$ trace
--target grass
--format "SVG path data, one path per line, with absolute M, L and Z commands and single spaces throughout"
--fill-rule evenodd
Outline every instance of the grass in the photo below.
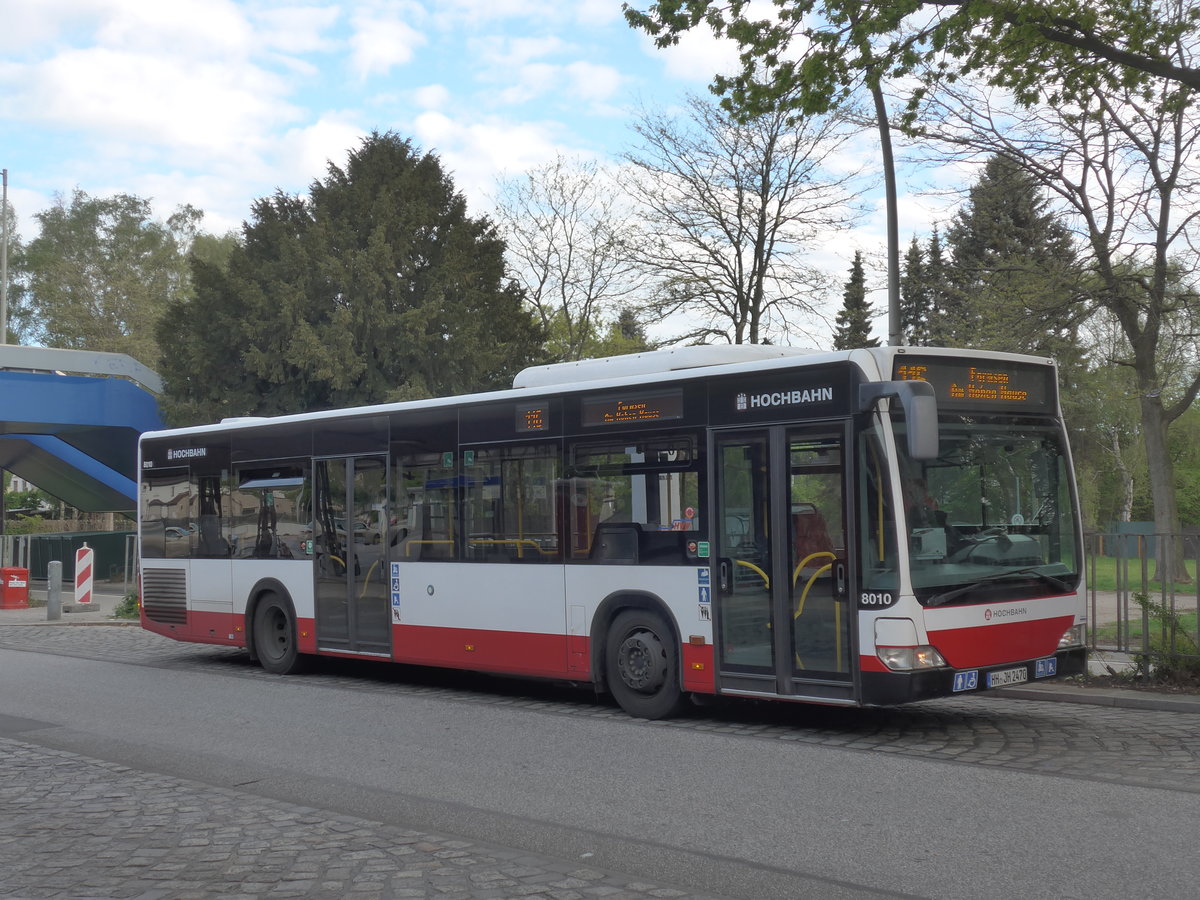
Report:
M 1087 559 L 1086 572 L 1088 587 L 1104 591 L 1116 591 L 1120 584 L 1118 577 L 1118 559 L 1111 557 L 1091 556 Z M 1194 560 L 1187 560 L 1185 565 L 1192 578 L 1191 583 L 1178 583 L 1173 586 L 1176 594 L 1194 595 L 1197 589 L 1196 578 L 1196 564 Z M 1142 567 L 1140 559 L 1129 559 L 1127 573 L 1130 589 L 1141 590 Z M 1153 579 L 1156 565 L 1153 559 L 1147 562 L 1147 579 Z M 1152 593 L 1158 593 L 1162 587 L 1160 582 L 1149 580 L 1149 586 Z
M 1196 635 L 1197 616 L 1195 612 L 1177 613 L 1177 623 L 1176 646 L 1189 645 Z M 1136 649 L 1141 648 L 1143 623 L 1141 611 L 1131 604 L 1130 619 L 1127 624 L 1130 646 Z M 1119 636 L 1117 622 L 1095 627 L 1095 637 L 1098 643 L 1115 643 Z M 1150 647 L 1162 649 L 1164 628 L 1162 619 L 1152 615 L 1149 620 L 1150 628 Z M 1169 648 L 1170 634 L 1169 628 L 1166 635 L 1167 648 Z

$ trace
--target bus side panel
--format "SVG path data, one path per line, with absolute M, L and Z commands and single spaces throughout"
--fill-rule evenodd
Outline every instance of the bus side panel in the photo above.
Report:
M 192 639 L 212 643 L 245 646 L 246 640 L 242 624 L 243 616 L 234 613 L 234 600 L 231 591 L 231 561 L 227 559 L 206 560 L 194 559 L 190 561 L 188 587 L 189 628 Z
M 552 564 L 514 564 L 407 562 L 400 565 L 400 592 L 392 601 L 393 657 L 398 662 L 557 678 L 569 677 L 563 566 Z
M 711 694 L 716 691 L 712 617 L 707 566 L 576 565 L 567 567 L 566 583 L 569 603 L 584 606 L 585 635 L 590 635 L 592 622 L 600 605 L 609 597 L 621 594 L 640 594 L 660 598 L 673 617 L 681 642 L 680 654 L 683 671 L 683 689 Z M 693 636 L 703 640 L 703 644 L 691 644 Z M 585 671 L 579 677 L 590 677 Z

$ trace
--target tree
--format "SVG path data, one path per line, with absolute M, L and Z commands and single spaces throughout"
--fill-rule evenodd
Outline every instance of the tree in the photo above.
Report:
M 10 343 L 20 335 L 23 325 L 21 318 L 22 307 L 19 289 L 15 283 L 23 268 L 23 245 L 17 230 L 17 219 L 15 210 L 11 203 L 7 203 L 0 209 L 0 213 L 4 218 L 2 233 L 7 241 L 7 262 L 9 271 L 5 274 L 9 279 L 3 328 L 5 334 L 0 334 L 0 343 Z
M 970 187 L 965 205 L 956 213 L 945 235 L 949 258 L 946 287 L 950 296 L 940 332 L 946 342 L 958 346 L 1046 355 L 1067 359 L 1078 357 L 1074 331 L 1078 314 L 1087 310 L 1076 303 L 1080 283 L 1072 234 L 1057 214 L 1049 209 L 1043 186 L 1012 159 L 1000 154 L 988 158 L 977 181 Z
M 165 347 L 164 374 L 175 418 L 213 418 L 220 415 L 291 412 L 499 388 L 540 352 L 541 334 L 524 305 L 521 289 L 507 277 L 503 243 L 489 219 L 468 217 L 465 201 L 432 153 L 418 154 L 410 142 L 392 133 L 374 133 L 352 152 L 344 169 L 330 162 L 325 178 L 312 183 L 307 199 L 279 193 L 254 203 L 252 215 L 225 266 L 193 256 L 194 297 L 167 317 L 160 332 Z
M 825 290 L 824 276 L 802 257 L 818 235 L 845 225 L 853 215 L 844 189 L 852 175 L 834 173 L 833 160 L 845 137 L 837 118 L 813 118 L 794 125 L 783 113 L 763 115 L 742 123 L 709 101 L 690 96 L 683 122 L 645 110 L 634 126 L 643 146 L 625 154 L 630 167 L 625 188 L 640 210 L 645 230 L 633 249 L 658 286 L 649 314 L 662 320 L 682 311 L 694 323 L 681 338 L 699 342 L 762 343 L 785 338 L 799 317 L 814 315 L 814 299 Z
M 24 287 L 20 315 L 22 336 L 31 341 L 54 347 L 126 353 L 153 369 L 160 363 L 156 333 L 157 324 L 171 304 L 179 303 L 189 287 L 186 254 L 203 213 L 191 207 L 181 207 L 163 223 L 154 219 L 150 201 L 126 194 L 97 199 L 76 188 L 69 201 L 60 195 L 53 207 L 36 214 L 41 233 L 26 246 L 20 265 Z
M 643 279 L 630 257 L 631 227 L 607 175 L 594 163 L 581 161 L 573 163 L 558 155 L 553 161 L 530 171 L 521 177 L 500 181 L 496 210 L 497 225 L 505 241 L 511 270 L 548 337 L 548 354 L 552 360 L 573 360 L 597 354 L 597 335 L 603 333 L 620 307 L 640 290 Z
M 833 346 L 835 350 L 844 350 L 879 346 L 879 341 L 871 336 L 871 321 L 874 311 L 867 302 L 862 251 L 856 251 L 852 264 L 849 277 L 844 287 L 842 309 L 838 312 Z
M 1195 351 L 1200 301 L 1194 286 L 1200 273 L 1193 249 L 1200 238 L 1200 169 L 1195 163 L 1200 146 L 1200 110 L 1193 95 L 1164 82 L 1152 102 L 1145 102 L 1142 90 L 1098 90 L 1077 105 L 1065 109 L 1047 104 L 1015 118 L 1000 99 L 966 86 L 942 89 L 932 103 L 921 133 L 947 149 L 947 157 L 959 161 L 1004 154 L 1051 194 L 1077 233 L 1089 282 L 1077 295 L 1082 308 L 1071 311 L 1078 318 L 1097 306 L 1117 321 L 1126 345 L 1118 362 L 1134 370 L 1156 527 L 1161 533 L 1178 533 L 1179 525 L 1172 460 L 1168 448 L 1168 427 L 1190 407 L 1200 390 L 1200 362 Z
M 1027 106 L 1048 96 L 1055 105 L 1098 90 L 1127 89 L 1143 92 L 1157 80 L 1200 89 L 1200 69 L 1174 52 L 1177 47 L 1191 43 L 1200 29 L 1200 13 L 1186 0 L 910 0 L 903 2 L 865 2 L 861 0 L 774 0 L 775 19 L 753 19 L 748 13 L 763 7 L 744 0 L 660 0 L 643 12 L 624 4 L 627 21 L 652 35 L 660 48 L 677 42 L 680 34 L 702 25 L 737 42 L 744 67 L 738 75 L 717 77 L 713 86 L 737 108 L 753 115 L 777 107 L 782 98 L 804 114 L 823 113 L 840 104 L 863 79 L 876 85 L 882 77 L 920 76 L 908 103 L 911 117 L 930 88 L 940 83 L 951 84 L 969 75 L 980 75 L 988 85 L 1006 89 Z

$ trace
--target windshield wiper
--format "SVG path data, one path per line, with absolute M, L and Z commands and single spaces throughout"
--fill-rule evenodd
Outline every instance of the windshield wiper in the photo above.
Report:
M 1030 567 L 997 573 L 971 583 L 934 596 L 923 604 L 927 608 L 943 605 L 967 593 L 1012 576 L 1032 575 L 1054 588 L 1062 592 L 1067 592 L 1072 588 L 1068 583 L 1057 577 L 1041 571 L 1034 567 Z

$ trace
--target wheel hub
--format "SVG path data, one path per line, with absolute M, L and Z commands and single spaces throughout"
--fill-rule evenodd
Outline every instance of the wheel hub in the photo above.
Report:
M 663 645 L 653 633 L 642 631 L 627 636 L 618 650 L 617 666 L 623 682 L 631 688 L 641 692 L 652 693 L 662 686 L 665 680 L 665 654 Z

